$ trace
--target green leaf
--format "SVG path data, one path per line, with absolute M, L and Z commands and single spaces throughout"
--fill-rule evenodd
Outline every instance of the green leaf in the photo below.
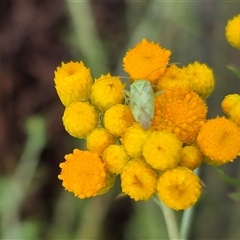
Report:
M 240 77 L 240 69 L 235 66 L 231 65 L 228 65 L 227 68 L 231 70 L 239 79 Z
M 219 174 L 222 180 L 233 186 L 238 187 L 236 188 L 240 188 L 240 180 L 226 175 L 223 170 L 219 167 L 215 167 L 215 168 Z

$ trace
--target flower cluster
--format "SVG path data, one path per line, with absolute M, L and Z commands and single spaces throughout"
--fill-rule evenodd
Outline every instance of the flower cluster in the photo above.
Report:
M 79 198 L 86 198 L 105 193 L 112 187 L 116 176 L 120 176 L 122 193 L 128 195 L 135 200 L 147 200 L 155 194 L 168 206 L 176 210 L 184 210 L 195 204 L 200 197 L 202 188 L 201 180 L 193 171 L 204 162 L 211 165 L 220 165 L 234 160 L 240 152 L 240 96 L 236 95 L 226 97 L 222 103 L 222 107 L 227 116 L 207 120 L 207 106 L 205 101 L 214 89 L 214 78 L 212 70 L 205 64 L 195 62 L 183 67 L 176 64 L 168 64 L 171 52 L 154 43 L 144 39 L 127 52 L 123 59 L 123 68 L 129 76 L 130 83 L 142 80 L 150 82 L 154 94 L 142 99 L 148 93 L 144 87 L 138 89 L 139 97 L 127 92 L 121 78 L 107 74 L 93 80 L 89 69 L 84 66 L 83 62 L 75 62 L 63 63 L 55 72 L 55 83 L 57 92 L 61 101 L 65 105 L 65 109 L 62 120 L 66 131 L 74 137 L 86 140 L 86 150 L 74 149 L 72 153 L 65 156 L 66 161 L 60 164 L 61 172 L 58 177 L 65 188 Z M 147 130 L 140 125 L 140 118 L 150 122 L 150 126 Z M 153 118 L 149 119 L 148 112 L 153 108 Z M 138 120 L 133 114 L 136 109 L 140 116 Z M 136 102 L 135 107 L 128 103 L 132 101 Z

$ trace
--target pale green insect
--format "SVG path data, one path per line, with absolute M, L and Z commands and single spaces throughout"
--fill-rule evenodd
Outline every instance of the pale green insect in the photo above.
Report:
M 124 93 L 129 97 L 130 103 L 130 107 L 135 120 L 145 129 L 147 129 L 151 126 L 154 115 L 154 98 L 160 94 L 162 94 L 161 90 L 155 93 L 154 94 L 152 86 L 149 81 L 142 79 L 133 82 L 130 86 L 130 92 L 125 90 Z M 152 74 L 151 72 L 148 76 Z M 154 70 L 157 71 L 158 69 Z
M 147 129 L 151 126 L 153 117 L 154 117 L 154 94 L 153 89 L 150 82 L 146 80 L 142 79 L 140 80 L 134 81 L 130 86 L 130 92 L 126 91 L 124 91 L 127 96 L 129 97 L 130 103 L 130 107 L 135 120 L 145 129 Z

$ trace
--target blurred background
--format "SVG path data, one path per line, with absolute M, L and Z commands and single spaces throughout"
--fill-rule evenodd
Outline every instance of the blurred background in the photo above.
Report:
M 91 69 L 92 76 L 96 78 L 109 72 L 113 75 L 127 76 L 122 69 L 122 59 L 126 51 L 144 38 L 155 42 L 172 51 L 170 62 L 179 62 L 182 66 L 197 61 L 205 63 L 213 69 L 216 82 L 215 90 L 208 100 L 209 118 L 223 115 L 220 104 L 226 94 L 240 93 L 240 81 L 226 66 L 230 64 L 240 67 L 240 52 L 229 45 L 225 38 L 225 27 L 228 20 L 240 12 L 240 2 L 226 1 L 163 1 L 93 1 L 1 0 L 0 5 L 0 235 L 1 239 L 167 239 L 166 227 L 161 211 L 153 201 L 143 202 L 135 202 L 126 197 L 114 199 L 121 191 L 118 179 L 114 188 L 104 195 L 86 200 L 75 198 L 73 194 L 65 191 L 57 177 L 60 172 L 59 164 L 64 161 L 64 155 L 72 152 L 75 147 L 80 147 L 82 143 L 68 135 L 62 125 L 62 116 L 64 109 L 56 93 L 53 80 L 54 72 L 61 62 L 76 61 L 83 61 L 86 66 Z M 195 208 L 189 235 L 189 239 L 240 239 L 240 203 L 228 197 L 238 190 L 224 181 L 213 167 L 204 165 L 199 172 L 205 187 L 201 198 Z M 223 167 L 225 173 L 235 178 L 240 178 L 240 168 L 239 159 Z M 177 217 L 181 217 L 182 213 L 177 211 Z

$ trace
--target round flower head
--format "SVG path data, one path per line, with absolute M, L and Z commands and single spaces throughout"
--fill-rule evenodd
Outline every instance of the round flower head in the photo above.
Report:
M 230 94 L 226 96 L 225 96 L 224 100 L 221 103 L 221 107 L 224 113 L 228 115 L 229 115 L 229 113 L 232 108 L 236 103 L 240 102 L 240 95 L 238 94 Z
M 104 151 L 109 145 L 114 144 L 116 140 L 114 136 L 113 136 L 104 128 L 95 128 L 87 135 L 86 142 L 86 146 L 89 151 L 98 153 L 99 156 L 103 156 L 102 155 Z
M 97 126 L 98 122 L 98 114 L 92 105 L 88 102 L 73 102 L 67 107 L 66 107 L 62 118 L 63 122 L 63 124 L 67 132 L 74 137 L 81 138 L 85 138 L 90 131 L 91 131 Z
M 190 207 L 196 203 L 200 196 L 202 187 L 199 179 L 197 175 L 196 175 L 190 170 L 184 167 L 175 167 L 177 168 L 170 169 L 163 172 L 160 176 L 157 182 L 157 190 L 159 197 L 164 203 L 166 205 L 171 208 L 175 210 L 184 210 Z
M 141 200 L 148 200 L 154 193 L 156 189 L 157 173 L 141 158 L 137 158 L 129 161 L 128 162 L 123 169 L 123 171 L 121 175 L 121 182 L 122 192 L 129 195 L 130 197 L 136 201 Z
M 214 165 L 219 165 L 224 164 L 236 158 L 240 151 L 240 129 L 235 122 L 232 121 L 223 117 L 219 117 L 214 119 L 208 120 L 201 128 L 198 135 L 197 139 L 197 143 L 202 153 L 207 157 L 204 161 L 209 164 Z
M 74 195 L 82 199 L 91 197 L 96 195 L 101 188 L 105 186 L 106 172 L 105 168 L 103 163 L 96 153 L 92 153 L 87 151 L 82 151 L 75 148 L 72 154 L 65 155 L 66 161 L 60 164 L 61 172 L 58 177 L 62 182 L 63 187 L 70 192 L 74 192 Z
M 201 64 L 197 62 L 192 63 L 194 64 L 189 64 L 186 68 L 186 76 L 188 76 L 190 81 L 191 89 L 204 99 L 205 99 L 210 95 L 214 88 L 214 78 L 212 70 L 205 65 L 206 64 Z
M 173 64 L 166 68 L 166 69 L 163 76 L 158 80 L 157 86 L 161 89 L 173 90 L 180 89 L 191 89 L 191 86 L 189 78 L 187 74 L 185 68 L 179 68 L 177 65 Z
M 240 49 L 240 14 L 236 16 L 233 19 L 229 20 L 226 26 L 225 31 L 226 38 L 229 44 L 238 49 Z
M 106 172 L 106 176 L 104 186 L 98 191 L 96 195 L 100 195 L 104 194 L 110 189 L 114 186 L 116 175 L 107 171 Z
M 240 96 L 237 94 L 230 94 L 225 97 L 221 104 L 222 109 L 224 112 L 224 113 L 228 115 L 230 119 L 237 123 L 240 127 Z
M 165 130 L 161 131 L 155 131 L 149 134 L 149 136 L 147 137 L 143 146 L 143 155 L 146 161 L 149 165 L 155 169 L 162 171 L 163 171 L 168 168 L 171 168 L 177 166 L 178 162 L 180 161 L 182 148 L 182 144 L 180 140 L 176 137 L 176 135 Z
M 123 59 L 123 66 L 125 71 L 129 74 L 130 78 L 134 80 L 145 79 L 150 81 L 151 83 L 156 84 L 157 81 L 164 72 L 169 60 L 169 57 L 171 53 L 170 51 L 162 48 L 157 44 L 150 42 L 144 39 L 133 48 L 128 51 Z
M 107 169 L 109 171 L 113 173 L 119 174 L 122 172 L 123 168 L 129 159 L 129 157 L 126 152 L 123 146 L 124 145 L 111 145 L 104 151 L 103 156 L 103 161 L 105 162 L 105 166 Z
M 126 105 L 121 104 L 117 104 L 113 106 L 106 111 L 103 118 L 103 122 L 104 126 L 113 136 L 118 137 L 122 136 L 123 134 L 129 126 L 131 126 L 134 121 L 134 120 L 130 107 Z
M 104 112 L 112 106 L 123 101 L 124 98 L 123 91 L 125 84 L 122 83 L 119 77 L 113 77 L 109 74 L 105 75 L 103 75 L 99 78 L 95 80 L 94 84 L 92 86 L 90 100 L 91 98 L 91 102 L 100 112 Z
M 93 82 L 92 78 L 90 74 L 90 70 L 84 66 L 83 62 L 70 62 L 68 63 L 62 63 L 62 66 L 57 68 L 55 72 L 55 78 L 54 78 L 56 90 L 63 105 L 68 106 L 71 102 L 80 101 L 85 101 L 89 100 L 91 88 Z
M 234 104 L 229 113 L 229 115 L 230 119 L 234 121 L 236 123 L 237 123 L 238 126 L 240 126 L 240 101 L 239 101 L 235 104 Z
M 182 150 L 182 154 L 181 159 L 178 165 L 184 167 L 186 167 L 192 170 L 193 170 L 200 166 L 201 163 L 203 159 L 203 157 L 200 151 L 197 147 L 193 146 L 185 146 Z
M 155 98 L 155 109 L 154 118 L 152 124 L 152 128 L 156 130 L 164 130 L 164 129 L 176 134 L 181 141 L 188 144 L 192 143 L 196 137 L 200 128 L 205 121 L 207 111 L 207 107 L 204 101 L 195 93 L 191 90 L 177 89 L 179 90 L 164 90 L 163 94 L 162 94 Z
M 137 158 L 142 156 L 142 153 L 143 145 L 147 137 L 150 132 L 143 129 L 138 123 L 134 123 L 131 127 L 128 128 L 124 134 L 122 139 L 121 140 L 123 144 L 128 155 L 133 158 Z

